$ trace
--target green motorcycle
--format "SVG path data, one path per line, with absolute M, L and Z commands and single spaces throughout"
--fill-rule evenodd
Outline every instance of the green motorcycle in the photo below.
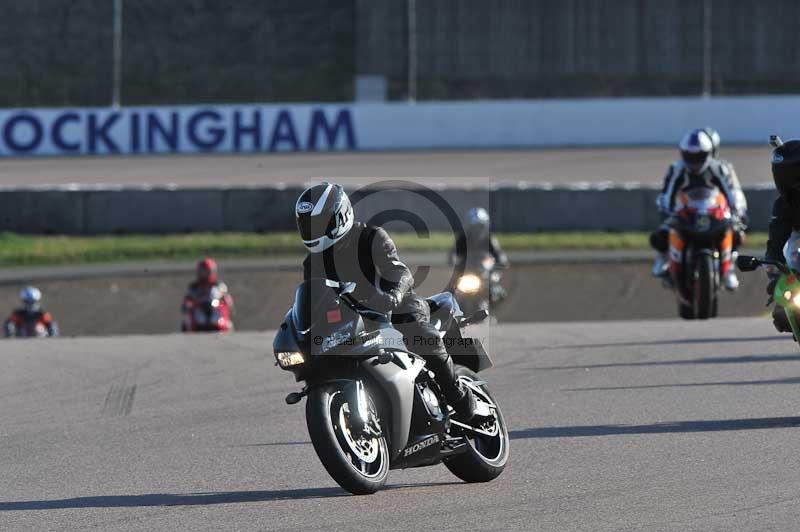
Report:
M 736 263 L 738 268 L 743 272 L 753 271 L 760 267 L 773 267 L 780 274 L 771 297 L 775 303 L 783 308 L 795 338 L 800 341 L 800 231 L 794 231 L 784 247 L 784 262 L 777 261 L 742 255 L 737 258 Z

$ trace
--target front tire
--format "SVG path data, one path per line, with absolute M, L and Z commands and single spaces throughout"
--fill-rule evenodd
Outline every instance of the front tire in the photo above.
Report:
M 495 406 L 495 418 L 494 425 L 486 431 L 494 436 L 474 432 L 455 426 L 468 440 L 468 450 L 446 460 L 443 464 L 456 476 L 468 483 L 488 482 L 498 477 L 503 471 L 507 463 L 509 455 L 509 438 L 506 424 L 499 406 Z M 460 381 L 470 383 L 480 380 L 475 373 L 465 367 L 456 365 L 455 372 Z M 491 396 L 486 385 L 480 385 L 477 391 L 473 388 L 477 400 L 486 399 L 495 405 L 498 405 Z
M 705 254 L 698 257 L 696 267 L 696 280 L 694 286 L 695 291 L 696 311 L 695 313 L 698 319 L 708 319 L 714 315 L 714 310 L 715 300 L 717 295 L 715 287 L 715 272 L 713 264 L 713 256 Z
M 343 391 L 337 383 L 321 385 L 312 389 L 308 396 L 306 404 L 306 418 L 309 435 L 317 455 L 330 476 L 345 490 L 356 495 L 372 494 L 381 489 L 386 481 L 389 469 L 389 458 L 388 447 L 385 436 L 362 437 L 351 433 L 348 421 L 350 410 Z M 373 401 L 369 399 L 369 410 L 376 414 Z

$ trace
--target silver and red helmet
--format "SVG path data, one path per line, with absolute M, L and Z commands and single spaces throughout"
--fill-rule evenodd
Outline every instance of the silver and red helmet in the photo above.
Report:
M 680 151 L 684 166 L 692 173 L 698 174 L 704 171 L 708 166 L 712 157 L 713 143 L 707 132 L 701 129 L 695 129 L 684 136 L 679 145 Z
M 296 203 L 295 210 L 298 229 L 305 247 L 312 253 L 320 252 L 330 247 L 346 235 L 352 227 L 354 222 L 353 210 L 349 198 L 340 185 L 327 183 L 323 183 L 308 188 L 301 194 Z

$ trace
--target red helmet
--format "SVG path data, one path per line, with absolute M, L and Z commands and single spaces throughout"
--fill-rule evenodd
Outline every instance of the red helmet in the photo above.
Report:
M 197 263 L 197 280 L 205 283 L 213 284 L 217 282 L 217 264 L 212 258 L 205 258 Z

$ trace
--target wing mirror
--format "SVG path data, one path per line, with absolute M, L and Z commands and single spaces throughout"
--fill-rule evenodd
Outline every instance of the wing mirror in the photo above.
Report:
M 762 265 L 762 261 L 757 258 L 758 257 L 744 255 L 740 255 L 736 260 L 736 264 L 739 269 L 743 272 L 751 272 L 755 270 Z

